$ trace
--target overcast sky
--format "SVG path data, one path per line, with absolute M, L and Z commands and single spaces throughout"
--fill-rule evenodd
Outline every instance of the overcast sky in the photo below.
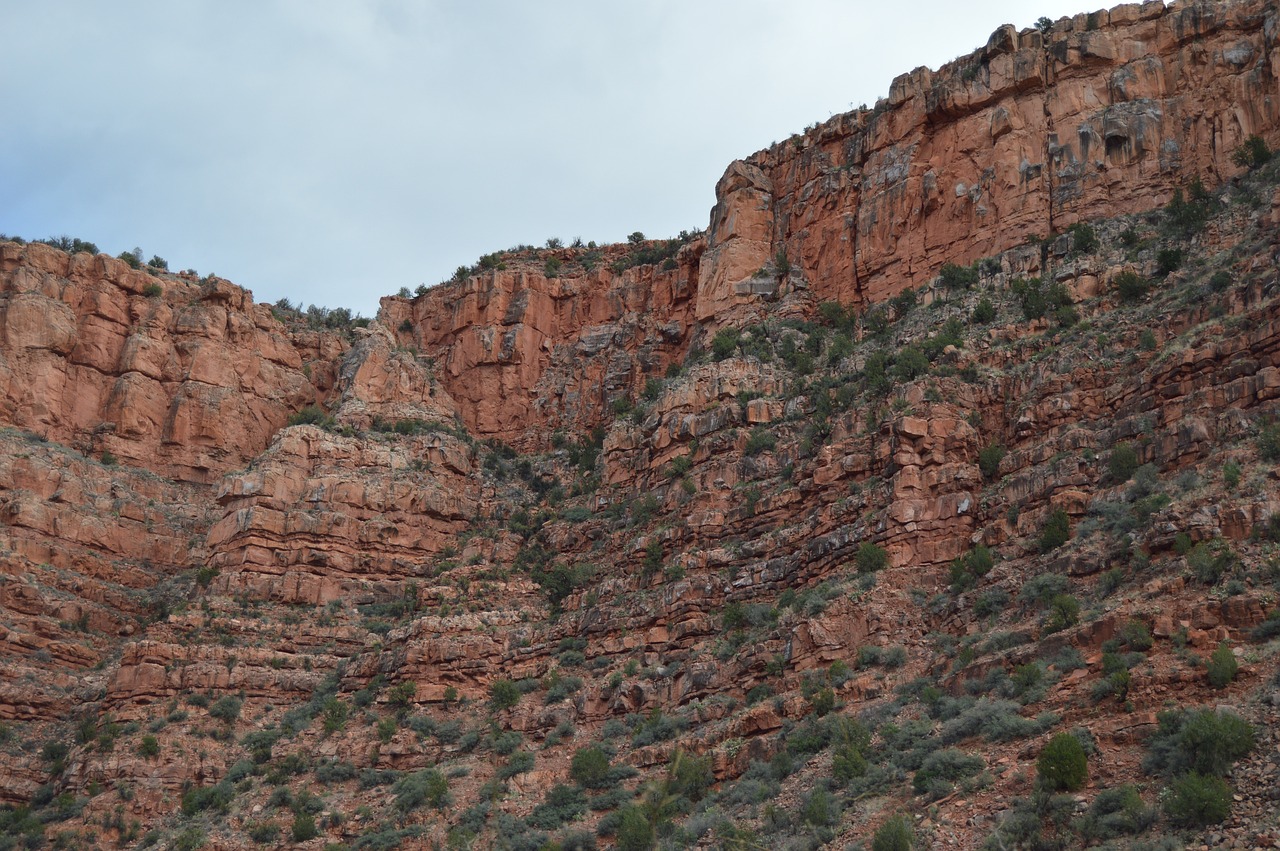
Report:
M 0 70 L 8 96 L 0 131 L 0 232 L 34 238 L 65 234 L 91 240 L 112 255 L 138 246 L 180 268 L 216 273 L 252 290 L 259 301 L 292 300 L 376 313 L 378 296 L 436 282 L 488 251 L 549 238 L 618 241 L 637 229 L 654 238 L 706 225 L 716 182 L 728 164 L 818 121 L 886 95 L 892 77 L 921 65 L 937 66 L 984 43 L 996 26 L 1094 10 L 1089 0 L 907 0 L 693 0 L 442 2 L 435 0 L 0 0 L 6 35 Z

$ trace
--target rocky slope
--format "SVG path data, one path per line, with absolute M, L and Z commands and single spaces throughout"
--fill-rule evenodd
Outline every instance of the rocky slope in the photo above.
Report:
M 32 244 L 0 243 L 0 516 L 3 664 L 0 668 L 0 846 L 239 848 L 290 842 L 317 847 L 838 847 L 909 830 L 920 847 L 1274 845 L 1277 577 L 1280 356 L 1280 165 L 1263 155 L 1277 143 L 1274 4 L 1237 2 L 1128 5 L 1019 33 L 1004 27 L 976 54 L 901 77 L 877 108 L 843 115 L 728 167 L 707 230 L 668 241 L 501 251 L 417 298 L 388 297 L 368 328 L 256 304 L 235 285 Z M 1196 771 L 1227 774 L 1236 796 L 1229 815 L 1180 804 L 1186 769 L 1170 752 L 1213 756 Z M 1047 742 L 1065 732 L 1087 753 L 1087 779 L 1054 796 L 1036 781 Z M 1200 706 L 1223 710 L 1187 723 L 1161 711 Z

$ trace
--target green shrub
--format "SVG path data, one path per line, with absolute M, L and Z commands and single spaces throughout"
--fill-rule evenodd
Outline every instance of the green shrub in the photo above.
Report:
M 158 755 L 160 749 L 158 741 L 154 735 L 144 735 L 137 749 L 138 754 L 148 759 L 153 758 Z
M 1086 814 L 1077 824 L 1081 837 L 1087 841 L 1104 841 L 1145 832 L 1154 822 L 1157 815 L 1153 808 L 1147 806 L 1140 797 L 1137 787 L 1130 783 L 1117 788 L 1101 790 L 1090 806 Z
M 835 698 L 834 691 L 828 687 L 816 691 L 808 698 L 815 714 L 819 717 L 823 717 L 832 711 L 835 706 Z
M 402 813 L 407 813 L 427 803 L 436 809 L 443 809 L 449 802 L 448 782 L 442 773 L 435 769 L 425 769 L 402 777 L 393 784 L 392 791 L 395 808 Z
M 318 836 L 319 832 L 315 823 L 313 816 L 305 812 L 297 812 L 294 817 L 292 828 L 292 836 L 295 842 L 305 842 Z
M 1141 767 L 1149 773 L 1170 776 L 1192 771 L 1202 774 L 1224 775 L 1233 763 L 1250 752 L 1255 745 L 1255 731 L 1249 722 L 1228 711 L 1199 710 L 1192 712 L 1177 710 L 1158 713 L 1158 729 L 1148 740 L 1148 752 Z
M 289 426 L 304 425 L 314 425 L 324 428 L 332 428 L 335 423 L 334 418 L 326 413 L 318 405 L 309 405 L 290 416 L 288 422 Z
M 814 827 L 828 827 L 836 822 L 839 813 L 837 803 L 825 788 L 816 788 L 805 801 L 801 811 L 801 818 L 804 823 Z
M 1113 279 L 1112 284 L 1121 300 L 1127 302 L 1135 302 L 1141 300 L 1146 294 L 1150 283 L 1143 277 L 1132 271 L 1125 271 L 1116 275 Z
M 557 828 L 565 823 L 574 821 L 586 812 L 587 808 L 586 796 L 580 788 L 561 784 L 557 784 L 548 791 L 543 802 L 535 807 L 527 820 L 528 824 L 538 829 L 551 830 Z
M 207 840 L 207 835 L 205 831 L 195 826 L 189 826 L 175 836 L 171 848 L 175 851 L 194 851 L 204 846 Z M 142 845 L 145 846 L 148 837 L 156 836 L 156 831 L 151 831 L 143 840 Z
M 901 381 L 911 381 L 928 373 L 929 367 L 929 359 L 921 348 L 914 346 L 907 346 L 895 357 L 893 370 L 896 378 Z
M 280 828 L 278 824 L 271 822 L 260 822 L 247 825 L 247 832 L 250 838 L 257 844 L 267 844 L 275 842 L 279 834 Z
M 930 752 L 923 760 L 913 779 L 913 790 L 919 794 L 927 793 L 935 799 L 949 793 L 956 781 L 975 775 L 984 768 L 985 763 L 982 757 L 951 748 Z
M 861 544 L 856 555 L 856 564 L 860 573 L 874 573 L 887 567 L 889 562 L 887 550 L 869 541 Z
M 1039 781 L 1045 788 L 1055 791 L 1063 790 L 1070 791 L 1079 790 L 1083 785 L 1088 775 L 1087 758 L 1083 746 L 1077 738 L 1067 733 L 1062 733 L 1054 736 L 1041 752 L 1037 762 L 1037 773 Z
M 491 684 L 490 691 L 490 704 L 495 711 L 501 711 L 515 706 L 520 701 L 521 693 L 514 682 L 508 679 L 500 679 Z
M 1164 797 L 1164 810 L 1174 824 L 1186 827 L 1201 827 L 1226 821 L 1231 811 L 1232 790 L 1226 782 L 1215 776 L 1198 774 L 1193 772 L 1176 779 L 1169 787 Z
M 1274 463 L 1280 460 L 1280 422 L 1273 422 L 1265 425 L 1261 428 L 1257 440 L 1257 448 L 1260 456 L 1263 460 Z
M 638 806 L 632 805 L 621 810 L 615 839 L 617 851 L 648 851 L 653 848 L 655 840 L 654 831 L 643 811 Z
M 231 695 L 224 695 L 212 704 L 208 711 L 210 716 L 230 724 L 235 722 L 239 717 L 243 703 L 241 698 Z
M 1157 252 L 1156 263 L 1157 264 L 1156 275 L 1161 278 L 1166 277 L 1181 266 L 1183 261 L 1183 250 L 1175 248 L 1162 248 Z
M 1108 472 L 1114 481 L 1122 483 L 1128 481 L 1139 467 L 1139 458 L 1135 449 L 1127 443 L 1121 443 L 1112 450 L 1108 460 Z
M 994 556 L 990 549 L 983 544 L 979 543 L 967 554 L 954 560 L 951 565 L 950 579 L 952 590 L 959 593 L 969 590 L 977 585 L 978 580 L 990 572 L 994 564 Z
M 588 789 L 598 789 L 607 788 L 610 784 L 610 767 L 609 758 L 600 748 L 592 746 L 577 750 L 572 759 L 570 771 L 570 776 L 579 784 Z
M 739 344 L 740 332 L 738 328 L 725 328 L 717 332 L 712 341 L 712 353 L 715 361 L 723 361 L 736 353 Z
M 142 292 L 143 296 L 149 298 L 159 298 L 163 293 L 163 289 L 161 285 L 153 282 L 144 286 Z
M 1191 548 L 1185 556 L 1186 562 L 1196 580 L 1204 585 L 1215 585 L 1226 572 L 1235 566 L 1237 558 L 1225 541 L 1216 541 L 1201 541 Z
M 989 298 L 983 297 L 977 304 L 974 309 L 971 318 L 972 323 L 977 324 L 985 324 L 994 320 L 997 316 L 997 312 L 993 304 Z
M 915 846 L 915 836 L 910 820 L 902 815 L 895 815 L 885 822 L 875 833 L 871 845 L 872 851 L 911 851 Z
M 1203 228 L 1212 212 L 1213 200 L 1198 177 L 1193 179 L 1185 194 L 1182 189 L 1176 189 L 1165 209 L 1165 228 L 1172 236 L 1183 239 L 1189 239 Z
M 1065 544 L 1070 536 L 1070 525 L 1069 518 L 1064 509 L 1058 507 L 1051 514 L 1042 531 L 1039 546 L 1041 552 L 1046 553 L 1058 548 Z
M 1019 278 L 1010 282 L 1010 289 L 1018 299 L 1025 318 L 1031 320 L 1041 318 L 1050 313 L 1056 312 L 1071 305 L 1070 295 L 1063 283 L 1045 284 L 1041 278 L 1023 279 Z
M 960 289 L 971 289 L 978 281 L 979 277 L 977 265 L 965 267 L 950 262 L 943 265 L 939 271 L 939 280 L 944 287 L 951 290 Z
M 1206 666 L 1207 678 L 1210 685 L 1216 689 L 1222 689 L 1235 680 L 1239 666 L 1231 649 L 1226 643 L 1222 643 L 1214 652 Z
M 1080 606 L 1076 598 L 1068 594 L 1060 594 L 1054 596 L 1049 602 L 1048 612 L 1045 623 L 1045 633 L 1052 633 L 1060 631 L 1076 624 L 1079 619 Z
M 994 443 L 981 450 L 979 454 L 978 465 L 984 477 L 990 480 L 995 478 L 998 473 L 1000 464 L 1006 454 L 1005 448 Z
M 181 800 L 181 810 L 184 815 L 191 816 L 201 812 L 210 810 L 220 813 L 228 812 L 235 795 L 234 786 L 225 778 L 216 784 L 206 787 L 193 787 L 184 793 Z
M 1100 244 L 1095 230 L 1088 223 L 1078 222 L 1067 228 L 1067 233 L 1072 236 L 1072 254 L 1090 254 L 1097 250 Z
M 1153 646 L 1153 640 L 1147 626 L 1141 621 L 1134 619 L 1129 621 L 1121 628 L 1119 636 L 1126 646 L 1135 651 L 1147 651 Z
M 508 759 L 506 764 L 499 769 L 497 774 L 500 779 L 506 780 L 532 770 L 536 760 L 534 754 L 528 751 L 515 751 Z
M 1251 170 L 1257 169 L 1271 160 L 1273 153 L 1269 148 L 1266 142 L 1261 136 L 1254 134 L 1246 138 L 1244 142 L 1233 152 L 1232 159 L 1237 166 Z
M 776 445 L 776 439 L 772 433 L 761 425 L 752 429 L 744 448 L 744 454 L 753 456 L 773 449 Z

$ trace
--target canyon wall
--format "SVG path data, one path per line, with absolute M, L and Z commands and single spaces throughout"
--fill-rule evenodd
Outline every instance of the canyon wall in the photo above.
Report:
M 790 295 L 801 314 L 826 300 L 862 307 L 930 283 L 945 263 L 968 263 L 1062 231 L 1075 222 L 1156 208 L 1196 178 L 1212 186 L 1241 172 L 1231 155 L 1250 134 L 1280 144 L 1280 70 L 1277 66 L 1277 11 L 1271 3 L 1246 2 L 1142 3 L 1061 19 L 1047 32 L 1001 27 L 984 47 L 933 71 L 924 67 L 900 76 L 876 107 L 844 113 L 729 166 L 718 184 L 705 239 L 685 250 L 675 268 L 587 272 L 573 263 L 585 250 L 552 252 L 440 286 L 411 301 L 390 297 L 382 301 L 388 327 L 413 326 L 399 336 L 440 362 L 439 379 L 459 400 L 462 416 L 477 433 L 526 442 L 525 429 L 584 431 L 600 423 L 609 403 L 661 371 L 717 326 L 757 317 Z M 563 271 L 548 278 L 541 258 L 552 255 L 565 260 Z

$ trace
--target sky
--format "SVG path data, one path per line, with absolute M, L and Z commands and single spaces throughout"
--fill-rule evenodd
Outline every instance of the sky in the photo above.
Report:
M 656 238 L 707 225 L 716 182 L 728 164 L 836 114 L 886 95 L 892 78 L 921 65 L 938 66 L 983 44 L 997 27 L 1094 10 L 1097 0 L 917 0 L 897 3 L 862 0 L 542 0 L 116 0 L 0 0 L 6 35 L 0 70 L 8 95 L 0 132 L 0 233 L 33 239 L 64 234 L 93 242 L 112 255 L 138 247 L 177 268 L 217 274 L 253 291 L 256 299 L 344 307 L 372 316 L 380 296 L 439 282 L 486 252 L 553 237 L 614 242 L 637 230 Z

